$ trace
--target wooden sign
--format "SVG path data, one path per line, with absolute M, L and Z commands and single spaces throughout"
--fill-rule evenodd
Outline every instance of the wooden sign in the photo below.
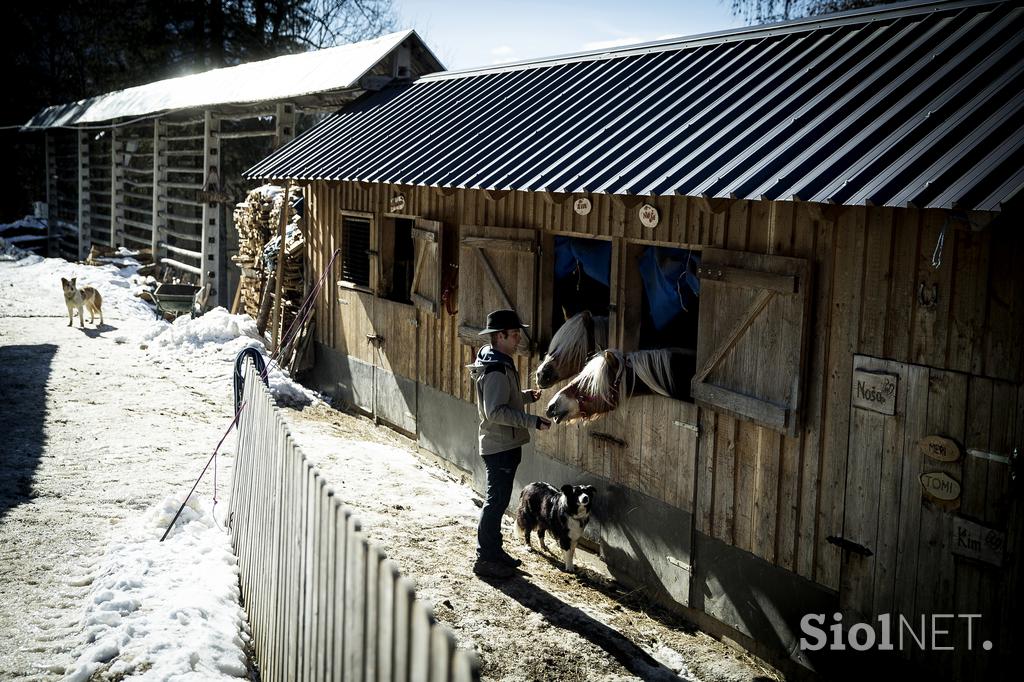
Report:
M 573 206 L 575 212 L 583 217 L 591 213 L 592 207 L 591 201 L 588 198 L 584 197 L 575 200 Z
M 958 501 L 961 493 L 961 484 L 944 472 L 927 472 L 920 475 L 919 480 L 926 495 L 935 500 L 942 502 L 949 503 Z
M 959 447 L 955 442 L 947 438 L 936 435 L 932 435 L 922 438 L 917 444 L 919 452 L 923 455 L 940 462 L 955 462 L 960 458 L 961 454 Z
M 399 213 L 404 211 L 406 207 L 406 200 L 403 194 L 397 194 L 390 199 L 389 206 L 389 211 L 392 213 Z
M 954 554 L 978 560 L 998 566 L 1002 566 L 1005 544 L 1005 533 L 995 530 L 961 517 L 954 515 L 952 535 L 951 550 Z
M 854 369 L 852 404 L 857 407 L 888 415 L 894 415 L 897 395 L 898 375 L 859 369 Z
M 639 209 L 638 213 L 641 224 L 645 227 L 649 228 L 653 228 L 657 226 L 659 222 L 659 214 L 657 209 L 653 205 L 644 203 Z

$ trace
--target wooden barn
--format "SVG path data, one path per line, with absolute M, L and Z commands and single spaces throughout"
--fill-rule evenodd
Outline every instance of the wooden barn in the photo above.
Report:
M 352 44 L 236 65 L 163 80 L 43 109 L 21 128 L 43 133 L 46 175 L 45 215 L 49 231 L 49 254 L 78 260 L 86 257 L 92 246 L 150 250 L 168 279 L 175 276 L 210 288 L 211 302 L 229 306 L 238 281 L 237 270 L 227 265 L 238 249 L 236 232 L 229 224 L 234 203 L 244 198 L 239 174 L 257 160 L 286 143 L 325 114 L 397 78 L 408 79 L 444 68 L 415 32 L 408 30 Z
M 585 310 L 608 321 L 608 346 L 626 352 L 681 347 L 694 358 L 683 397 L 624 396 L 617 410 L 591 421 L 557 424 L 526 447 L 516 486 L 535 480 L 594 483 L 600 492 L 593 538 L 614 575 L 774 662 L 831 675 L 907 667 L 947 679 L 992 679 L 1006 674 L 1021 634 L 1022 487 L 1018 454 L 1024 442 L 1024 235 L 1019 226 L 1024 167 L 1024 8 L 1004 2 L 911 2 L 889 7 L 530 62 L 431 75 L 375 93 L 345 108 L 246 172 L 249 178 L 299 182 L 307 191 L 311 284 L 330 268 L 317 304 L 315 385 L 417 439 L 421 446 L 484 479 L 476 443 L 477 418 L 469 372 L 488 310 L 513 306 L 530 326 L 517 361 L 526 387 L 566 316 Z M 545 392 L 539 410 L 563 384 Z

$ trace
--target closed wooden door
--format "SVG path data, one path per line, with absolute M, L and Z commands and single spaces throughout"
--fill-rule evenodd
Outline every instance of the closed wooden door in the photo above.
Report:
M 902 654 L 944 671 L 993 668 L 999 656 L 980 649 L 986 639 L 998 648 L 1005 619 L 1000 594 L 1007 599 L 1015 590 L 1013 560 L 1000 549 L 976 553 L 962 537 L 963 528 L 980 529 L 997 545 L 1020 528 L 1020 512 L 1009 488 L 1009 454 L 1020 438 L 1019 387 L 1008 383 L 915 365 L 855 356 L 843 525 L 842 532 L 829 538 L 844 550 L 841 568 L 840 600 L 845 628 L 862 621 L 878 628 L 878 616 L 889 614 L 895 627 L 901 617 L 920 628 L 922 615 L 932 633 L 932 616 L 950 614 L 939 626 L 952 630 L 941 642 L 956 650 L 923 651 L 909 645 Z M 973 652 L 965 649 L 967 622 L 955 614 L 981 614 L 972 624 Z

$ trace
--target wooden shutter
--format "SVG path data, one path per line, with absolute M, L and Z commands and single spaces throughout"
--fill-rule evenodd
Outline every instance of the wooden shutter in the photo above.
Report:
M 341 280 L 366 290 L 375 291 L 378 285 L 380 264 L 376 245 L 377 237 L 375 230 L 375 222 L 372 214 L 344 211 L 341 215 L 341 245 L 342 251 Z
M 441 235 L 442 223 L 438 221 L 417 219 L 412 230 L 414 245 L 414 266 L 412 280 L 410 287 L 410 297 L 416 307 L 437 316 L 439 311 L 441 292 Z
M 535 284 L 537 264 L 536 232 L 532 230 L 475 226 L 461 226 L 458 299 L 459 319 L 459 337 L 464 343 L 480 346 L 482 339 L 478 334 L 485 326 L 487 313 L 493 310 L 509 308 L 516 310 L 521 320 L 531 328 L 525 330 L 518 353 L 529 354 L 535 346 L 536 315 Z
M 699 273 L 701 284 L 696 373 L 692 381 L 692 395 L 699 404 L 792 435 L 796 434 L 807 337 L 810 297 L 810 269 L 808 260 L 707 248 L 703 250 Z

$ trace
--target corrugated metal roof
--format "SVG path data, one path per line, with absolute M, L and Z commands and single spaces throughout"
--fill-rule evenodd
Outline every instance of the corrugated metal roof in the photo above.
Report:
M 1024 185 L 1024 10 L 1010 2 L 919 2 L 601 52 L 426 76 L 409 85 L 390 88 L 347 107 L 246 172 L 252 178 L 330 179 L 481 189 L 652 195 L 680 195 L 996 210 Z
M 227 67 L 146 84 L 72 103 L 48 107 L 33 117 L 24 128 L 43 128 L 103 122 L 121 118 L 131 118 L 168 111 L 294 99 L 305 95 L 358 88 L 361 78 L 410 37 L 439 68 L 444 68 L 412 29 L 366 41 Z

